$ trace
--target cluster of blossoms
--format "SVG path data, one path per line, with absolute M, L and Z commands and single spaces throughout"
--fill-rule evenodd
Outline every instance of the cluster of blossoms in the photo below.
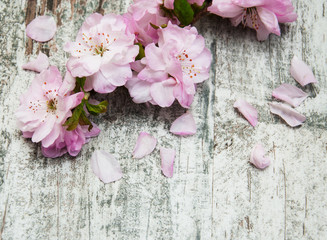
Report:
M 97 115 L 106 111 L 108 102 L 95 103 L 90 97 L 91 90 L 103 94 L 112 92 L 118 87 L 125 85 L 135 103 L 149 103 L 163 107 L 170 107 L 176 99 L 182 107 L 187 108 L 191 106 L 198 84 L 209 78 L 209 71 L 212 59 L 210 51 L 206 48 L 204 39 L 192 24 L 205 14 L 212 13 L 225 18 L 230 18 L 234 26 L 242 24 L 256 30 L 258 40 L 265 40 L 271 32 L 280 36 L 279 22 L 291 22 L 297 18 L 290 0 L 149 0 L 134 0 L 127 13 L 120 15 L 111 14 L 103 15 L 95 13 L 86 18 L 77 35 L 75 41 L 66 43 L 64 50 L 70 54 L 66 65 L 67 71 L 63 82 L 58 68 L 49 65 L 47 57 L 41 53 L 35 61 L 25 64 L 23 68 L 39 72 L 28 91 L 22 96 L 20 106 L 16 114 L 19 126 L 25 138 L 31 138 L 33 142 L 41 142 L 43 156 L 50 157 L 58 157 L 68 152 L 71 156 L 76 156 L 89 138 L 99 135 L 100 129 L 88 119 L 90 115 Z M 41 16 L 32 21 L 27 27 L 26 32 L 28 36 L 37 41 L 43 42 L 48 41 L 55 35 L 56 25 L 53 17 Z M 196 129 L 193 117 L 188 112 L 173 124 L 171 131 L 182 136 L 194 134 Z M 156 142 L 149 145 L 149 141 L 145 141 L 146 149 L 141 148 L 142 137 L 136 147 L 134 156 L 143 156 L 153 151 Z M 173 150 L 161 149 L 163 159 L 168 158 L 171 165 L 175 154 Z M 112 156 L 102 152 L 97 152 L 98 158 L 111 158 L 111 163 L 104 164 L 117 169 Z M 100 163 L 92 160 L 95 172 L 107 179 L 101 172 Z M 172 166 L 164 164 L 166 173 Z M 171 171 L 166 175 L 173 175 Z

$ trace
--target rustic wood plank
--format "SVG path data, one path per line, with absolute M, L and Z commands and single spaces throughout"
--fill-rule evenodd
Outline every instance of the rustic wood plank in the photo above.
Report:
M 27 88 L 34 77 L 34 73 L 23 71 L 20 66 L 41 51 L 49 55 L 51 64 L 59 66 L 62 73 L 68 56 L 62 48 L 65 42 L 73 39 L 86 16 L 96 11 L 103 13 L 113 12 L 118 14 L 125 12 L 131 1 L 101 1 L 69 0 L 15 1 L 3 0 L 0 4 L 0 54 L 1 58 L 0 119 L 0 239 L 324 239 L 327 234 L 327 191 L 325 186 L 327 179 L 327 46 L 326 42 L 327 26 L 327 3 L 323 0 L 298 0 L 295 4 L 299 18 L 296 23 L 282 25 L 282 37 L 272 36 L 265 42 L 257 42 L 253 30 L 231 27 L 229 21 L 213 16 L 206 17 L 197 24 L 213 54 L 213 62 L 210 79 L 200 86 L 191 110 L 198 125 L 198 133 L 194 136 L 183 139 L 168 133 L 171 122 L 185 111 L 175 103 L 170 109 L 134 104 L 130 99 L 126 90 L 122 88 L 107 96 L 96 96 L 109 101 L 109 113 L 95 120 L 103 130 L 99 137 L 87 144 L 77 158 L 65 157 L 54 160 L 42 157 L 40 147 L 23 138 L 15 124 L 14 113 L 19 104 L 19 97 Z M 289 73 L 290 61 L 294 54 L 303 58 L 313 69 L 320 84 L 304 88 L 310 97 L 297 109 L 309 118 L 302 127 L 293 129 L 288 127 L 277 117 L 270 114 L 268 104 L 271 100 L 272 89 L 285 82 L 295 84 Z M 160 146 L 173 147 L 177 152 L 174 177 L 167 180 L 160 172 L 160 159 L 158 150 L 143 159 L 135 160 L 131 158 L 131 153 L 140 130 L 149 132 L 158 138 Z M 94 176 L 90 168 L 89 158 L 95 149 L 104 149 L 114 154 L 119 160 L 125 175 L 123 179 L 115 183 L 105 185 Z M 35 16 L 43 14 L 53 15 L 57 21 L 58 30 L 54 39 L 44 44 L 35 43 L 25 36 L 25 27 Z M 259 126 L 254 129 L 231 107 L 238 97 L 244 97 L 259 110 L 260 120 Z M 254 144 L 262 141 L 273 161 L 272 165 L 264 171 L 257 170 L 248 163 L 249 154 Z

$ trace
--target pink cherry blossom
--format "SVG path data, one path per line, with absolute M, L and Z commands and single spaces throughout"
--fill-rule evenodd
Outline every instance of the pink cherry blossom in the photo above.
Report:
M 84 93 L 77 93 L 70 96 L 70 88 L 62 84 L 62 79 L 59 71 L 56 67 L 52 66 L 37 75 L 26 93 L 22 95 L 20 102 L 20 106 L 16 112 L 16 116 L 18 121 L 18 125 L 24 136 L 32 139 L 33 142 L 42 142 L 42 147 L 48 147 L 54 143 L 61 133 L 62 124 L 66 121 L 66 119 L 72 115 L 71 109 L 75 108 L 81 101 L 84 96 Z
M 93 89 L 100 93 L 108 93 L 114 91 L 116 87 L 124 85 L 128 79 L 132 78 L 132 72 L 129 64 L 134 61 L 136 56 L 138 55 L 139 47 L 134 45 L 135 36 L 125 31 L 127 27 L 123 17 L 118 15 L 110 14 L 103 16 L 95 12 L 87 18 L 79 31 L 75 42 L 70 42 L 66 44 L 64 50 L 72 54 L 67 63 L 67 67 L 73 77 L 87 77 L 85 87 L 87 91 Z
M 203 37 L 199 35 L 194 27 L 190 28 L 181 28 L 169 22 L 167 27 L 158 30 L 159 37 L 158 42 L 158 46 L 153 43 L 146 46 L 145 51 L 145 57 L 140 61 L 145 66 L 133 80 L 133 83 L 126 85 L 134 99 L 138 99 L 138 102 L 148 100 L 151 104 L 156 104 L 162 107 L 170 107 L 176 98 L 184 108 L 189 108 L 193 100 L 196 89 L 196 84 L 205 81 L 209 76 L 209 69 L 211 62 L 211 53 L 205 46 L 205 42 Z M 143 93 L 137 92 L 145 90 L 147 94 Z
M 156 26 L 161 26 L 168 23 L 168 18 L 163 16 L 164 14 L 159 6 L 163 4 L 163 0 L 134 0 L 133 4 L 129 5 L 128 12 L 123 15 L 128 27 L 128 31 L 136 36 L 136 40 L 141 43 L 145 46 L 152 42 L 157 43 L 158 39 L 157 29 L 150 25 L 152 24 Z
M 292 22 L 296 20 L 297 16 L 294 10 L 291 0 L 213 0 L 212 4 L 207 10 L 212 13 L 220 16 L 226 18 L 231 18 L 231 22 L 235 27 L 241 23 L 245 26 L 255 29 L 257 32 L 257 39 L 260 41 L 266 40 L 271 32 L 279 36 L 280 32 L 279 23 Z
M 84 144 L 88 142 L 90 138 L 98 136 L 101 130 L 92 122 L 93 127 L 89 132 L 88 126 L 84 126 L 78 125 L 76 129 L 72 131 L 67 131 L 63 125 L 60 129 L 60 133 L 58 137 L 54 143 L 48 147 L 42 146 L 42 152 L 45 157 L 55 158 L 59 157 L 68 152 L 72 156 L 77 156 Z
M 78 125 L 76 129 L 72 131 L 67 131 L 63 125 L 60 129 L 60 133 L 58 137 L 54 143 L 48 147 L 42 147 L 42 152 L 45 157 L 55 158 L 59 157 L 68 152 L 72 156 L 77 156 L 81 150 L 84 144 L 88 143 L 90 138 L 98 136 L 101 130 L 93 123 L 93 127 L 89 132 L 88 126 L 84 126 Z
M 23 65 L 22 68 L 26 70 L 32 70 L 30 71 L 40 72 L 48 68 L 49 66 L 49 61 L 47 56 L 41 52 L 40 52 L 35 60 L 33 60 Z
M 49 16 L 38 16 L 29 23 L 26 28 L 26 35 L 36 41 L 41 42 L 46 42 L 53 38 L 57 29 L 56 24 L 56 23 L 53 17 Z

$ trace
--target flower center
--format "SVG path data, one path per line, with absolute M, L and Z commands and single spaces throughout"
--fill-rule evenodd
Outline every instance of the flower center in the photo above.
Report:
M 56 104 L 57 106 L 57 100 L 55 99 L 50 99 L 52 100 L 47 101 L 47 105 L 48 109 L 49 110 L 53 112 L 56 111 L 57 107 Z
M 243 26 L 246 26 L 247 24 L 252 25 L 252 27 L 256 30 L 260 29 L 259 28 L 258 17 L 258 13 L 256 7 L 252 7 L 248 8 L 244 8 L 244 11 L 242 17 L 242 22 Z M 251 24 L 250 22 L 251 20 Z
M 84 55 L 86 54 L 103 56 L 105 52 L 110 51 L 109 47 L 112 43 L 116 41 L 116 38 L 110 36 L 110 34 L 102 32 L 103 33 L 98 32 L 98 33 L 92 35 L 92 36 L 85 34 L 87 33 L 82 33 L 82 41 L 78 43 L 78 47 L 76 48 L 76 52 Z
M 182 53 L 177 55 L 176 58 L 181 64 L 183 73 L 187 75 L 188 77 L 192 78 L 197 76 L 197 73 L 200 73 L 196 68 L 194 64 L 193 63 L 193 59 L 189 57 L 186 51 L 184 49 Z

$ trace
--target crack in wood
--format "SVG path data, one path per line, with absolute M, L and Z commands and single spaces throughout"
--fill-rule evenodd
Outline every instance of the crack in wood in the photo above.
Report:
M 26 12 L 26 16 L 25 21 L 26 27 L 36 16 L 36 12 L 37 0 L 28 0 L 27 5 Z M 29 38 L 28 39 L 26 43 L 26 49 L 25 54 L 28 55 L 32 54 L 33 50 L 33 40 Z

